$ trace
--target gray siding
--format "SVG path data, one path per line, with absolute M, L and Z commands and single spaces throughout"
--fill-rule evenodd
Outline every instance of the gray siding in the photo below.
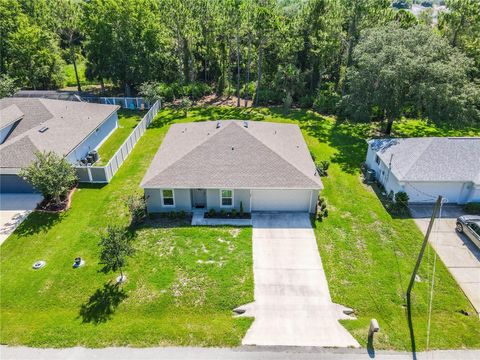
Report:
M 317 202 L 319 195 L 320 191 L 318 190 L 311 190 L 312 192 L 310 207 L 310 213 L 315 213 L 316 209 Z
M 27 182 L 17 175 L 9 174 L 2 174 L 0 177 L 0 193 L 32 193 L 36 192 L 34 188 Z
M 90 151 L 98 148 L 109 136 L 118 126 L 118 116 L 116 112 L 115 112 L 95 131 L 87 138 L 74 149 L 67 157 L 68 161 L 72 163 L 76 163 L 80 160 L 86 157 L 86 156 Z
M 240 202 L 244 203 L 243 204 L 243 208 L 245 212 L 250 212 L 250 189 L 234 189 L 234 207 L 238 212 L 240 209 Z M 227 211 L 233 208 L 224 208 L 220 207 L 220 189 L 207 189 L 207 207 L 206 205 L 207 210 L 214 209 L 217 211 L 224 209 Z
M 153 213 L 165 212 L 176 211 L 183 211 L 190 212 L 192 208 L 191 205 L 191 194 L 190 189 L 174 189 L 174 196 L 175 206 L 169 206 L 165 207 L 162 203 L 161 193 L 161 189 L 144 189 L 144 192 L 147 199 L 147 208 L 148 212 Z

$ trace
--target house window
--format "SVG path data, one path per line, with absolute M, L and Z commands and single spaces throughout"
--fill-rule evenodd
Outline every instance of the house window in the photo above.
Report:
M 376 165 L 380 165 L 380 159 L 378 155 L 375 156 L 375 162 L 378 164 Z
M 162 200 L 163 206 L 169 207 L 175 206 L 174 196 L 174 192 L 173 189 L 163 189 L 162 192 Z
M 229 190 L 223 189 L 225 190 L 220 190 L 220 201 L 221 207 L 232 207 L 233 205 L 233 190 Z

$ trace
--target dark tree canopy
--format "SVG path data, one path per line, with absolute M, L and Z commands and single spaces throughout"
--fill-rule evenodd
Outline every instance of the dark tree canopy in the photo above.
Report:
M 478 88 L 469 82 L 468 74 L 473 62 L 434 32 L 431 28 L 420 26 L 404 29 L 397 25 L 393 24 L 388 26 L 366 31 L 355 49 L 353 57 L 353 65 L 348 71 L 347 78 L 348 92 L 341 101 L 344 114 L 357 121 L 367 121 L 378 118 L 386 118 L 388 122 L 386 133 L 390 133 L 392 122 L 407 114 L 421 117 L 436 122 L 465 123 L 480 123 L 478 96 Z

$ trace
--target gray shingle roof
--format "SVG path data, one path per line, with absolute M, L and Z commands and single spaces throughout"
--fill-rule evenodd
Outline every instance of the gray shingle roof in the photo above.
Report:
M 79 144 L 97 128 L 113 113 L 118 110 L 118 106 L 35 98 L 5 98 L 0 100 L 0 111 L 9 109 L 13 106 L 17 107 L 24 115 L 10 134 L 4 143 L 0 145 L 0 168 L 20 168 L 28 165 L 34 157 L 33 152 L 38 151 L 53 151 L 60 155 L 67 155 Z M 47 127 L 48 131 L 42 132 L 37 131 L 43 127 Z
M 425 138 L 385 139 L 370 140 L 369 144 L 385 164 L 389 165 L 392 154 L 392 172 L 399 181 L 435 181 L 458 182 L 472 182 L 480 185 L 480 137 L 458 137 L 427 137 Z
M 14 104 L 11 105 L 4 108 L 0 108 L 0 129 L 2 129 L 12 124 L 21 119 L 24 115 L 22 111 Z
M 217 121 L 176 124 L 171 126 L 160 148 L 154 158 L 141 184 L 142 188 L 266 188 L 317 189 L 323 188 L 320 177 L 315 174 L 315 167 L 298 125 L 248 121 L 248 128 L 243 126 L 244 121 L 228 120 L 220 122 L 221 126 L 217 128 Z

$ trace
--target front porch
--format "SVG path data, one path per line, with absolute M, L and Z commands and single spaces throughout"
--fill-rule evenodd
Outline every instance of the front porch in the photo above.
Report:
M 227 225 L 236 226 L 252 226 L 252 219 L 231 219 L 209 218 L 204 218 L 205 209 L 201 209 L 192 208 L 192 219 L 191 226 L 223 226 Z

